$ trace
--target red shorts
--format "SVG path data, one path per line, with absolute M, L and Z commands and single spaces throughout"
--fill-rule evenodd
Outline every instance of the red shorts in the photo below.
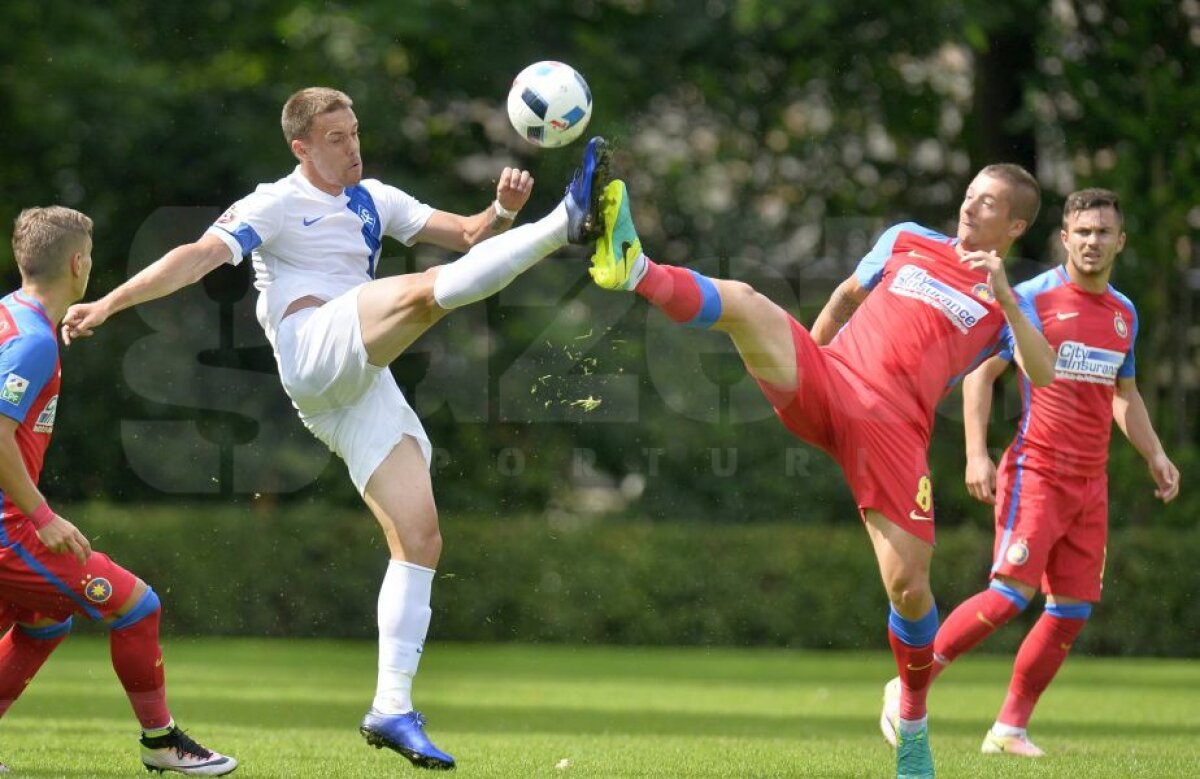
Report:
M 40 618 L 48 618 L 61 622 L 74 613 L 81 613 L 96 621 L 112 617 L 130 598 L 138 580 L 134 575 L 114 562 L 105 554 L 93 552 L 82 565 L 73 554 L 53 553 L 40 542 L 31 522 L 10 520 L 5 523 L 3 544 L 0 548 L 0 610 L 19 622 L 28 624 Z
M 1107 474 L 1103 472 L 1092 478 L 1059 474 L 1032 464 L 1006 451 L 1000 463 L 997 479 L 996 530 L 992 576 L 1001 575 L 1040 589 L 1045 593 L 1087 601 L 1100 600 L 1106 549 L 1107 521 Z
M 861 513 L 872 508 L 909 533 L 931 544 L 935 543 L 931 479 L 928 465 L 929 431 L 896 409 L 898 405 L 867 385 L 838 360 L 832 358 L 813 341 L 808 331 L 793 318 L 791 322 L 800 384 L 794 391 L 781 391 L 762 381 L 758 384 L 785 426 L 799 438 L 829 453 L 842 468 Z

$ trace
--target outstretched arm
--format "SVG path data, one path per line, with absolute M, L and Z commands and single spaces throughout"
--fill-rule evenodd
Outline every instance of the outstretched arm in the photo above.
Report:
M 980 501 L 991 505 L 995 503 L 996 465 L 992 460 L 987 445 L 987 432 L 989 424 L 994 382 L 1008 367 L 1009 361 L 999 356 L 994 356 L 983 363 L 963 380 L 964 428 L 966 443 L 966 467 L 965 480 L 969 495 Z
M 1154 429 L 1134 378 L 1118 378 L 1113 401 L 1113 417 L 1120 429 L 1146 461 L 1156 485 L 1155 496 L 1168 503 L 1177 496 L 1180 488 L 1180 475 L 1178 469 L 1168 458 Z
M 54 553 L 72 553 L 82 564 L 91 552 L 90 543 L 75 526 L 49 509 L 44 498 L 31 478 L 21 455 L 15 436 L 18 425 L 16 419 L 0 414 L 0 491 L 27 517 L 33 522 L 40 540 Z
M 443 211 L 435 211 L 414 238 L 415 242 L 428 243 L 460 253 L 466 252 L 476 244 L 511 227 L 516 213 L 525 205 L 531 193 L 534 181 L 529 172 L 513 168 L 504 168 L 497 185 L 495 202 L 481 212 L 471 216 L 463 216 Z
M 852 274 L 835 289 L 829 300 L 816 319 L 810 331 L 813 340 L 819 345 L 827 345 L 846 323 L 871 291 L 864 287 L 856 275 Z
M 64 343 L 69 345 L 75 337 L 88 337 L 113 314 L 141 303 L 168 295 L 187 285 L 197 282 L 211 271 L 230 259 L 231 251 L 223 241 L 214 235 L 206 234 L 194 243 L 178 246 L 97 301 L 70 306 L 63 320 L 62 333 Z

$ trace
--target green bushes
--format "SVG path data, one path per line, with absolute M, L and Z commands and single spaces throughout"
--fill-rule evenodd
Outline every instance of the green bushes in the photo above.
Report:
M 443 516 L 444 552 L 435 593 L 432 639 L 635 644 L 769 645 L 814 648 L 879 648 L 885 646 L 886 603 L 867 538 L 856 520 L 835 527 L 781 523 L 728 524 L 532 518 L 477 519 Z M 256 504 L 236 506 L 142 507 L 132 509 L 96 504 L 79 505 L 65 514 L 92 536 L 95 545 L 149 581 L 164 599 L 164 630 L 177 634 L 373 637 L 375 599 L 387 554 L 369 513 L 307 506 L 280 508 Z M 1193 656 L 1198 655 L 1200 530 L 1116 529 L 1110 539 L 1105 598 L 1077 646 L 1081 651 L 1114 654 Z M 992 540 L 990 531 L 962 526 L 940 534 L 934 566 L 934 588 L 943 614 L 985 585 Z M 1012 625 L 990 640 L 985 649 L 1012 650 L 1024 631 Z M 1041 610 L 1037 603 L 1021 619 L 1026 626 Z

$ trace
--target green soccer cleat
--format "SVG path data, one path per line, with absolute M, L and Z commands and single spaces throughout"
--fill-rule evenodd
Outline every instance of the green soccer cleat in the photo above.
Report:
M 898 732 L 897 757 L 897 779 L 934 779 L 934 769 L 932 756 L 928 741 L 928 727 L 923 727 L 914 733 Z
M 597 285 L 608 290 L 633 290 L 646 273 L 647 265 L 629 208 L 627 190 L 624 182 L 617 178 L 606 185 L 601 196 L 601 209 L 604 233 L 597 241 L 589 273 Z

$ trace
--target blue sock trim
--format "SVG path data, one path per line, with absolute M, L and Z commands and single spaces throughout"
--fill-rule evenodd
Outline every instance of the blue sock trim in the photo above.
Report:
M 49 640 L 56 639 L 65 635 L 72 629 L 73 621 L 73 617 L 68 617 L 65 621 L 47 626 L 39 627 L 31 627 L 19 624 L 15 627 L 28 637 L 39 640 Z
M 890 630 L 905 644 L 912 647 L 923 647 L 932 643 L 937 632 L 939 624 L 937 608 L 935 603 L 926 615 L 917 620 L 908 620 L 898 613 L 894 606 L 890 606 L 890 613 L 888 622 Z
M 994 580 L 989 584 L 989 589 L 995 591 L 1004 597 L 1016 606 L 1019 610 L 1024 611 L 1029 604 L 1029 599 L 1023 596 L 1019 591 L 1003 582 L 998 580 Z
M 1077 604 L 1047 604 L 1045 608 L 1046 613 L 1056 617 L 1067 619 L 1089 619 L 1092 609 L 1092 604 L 1088 603 L 1081 603 Z
M 160 601 L 154 590 L 148 587 L 144 595 L 130 611 L 110 625 L 110 629 L 117 630 L 128 627 L 145 618 L 160 608 Z
M 713 281 L 705 276 L 689 269 L 689 271 L 699 287 L 702 297 L 702 303 L 700 311 L 690 320 L 682 324 L 688 327 L 699 329 L 709 329 L 719 320 L 722 312 L 722 307 L 720 295 Z

